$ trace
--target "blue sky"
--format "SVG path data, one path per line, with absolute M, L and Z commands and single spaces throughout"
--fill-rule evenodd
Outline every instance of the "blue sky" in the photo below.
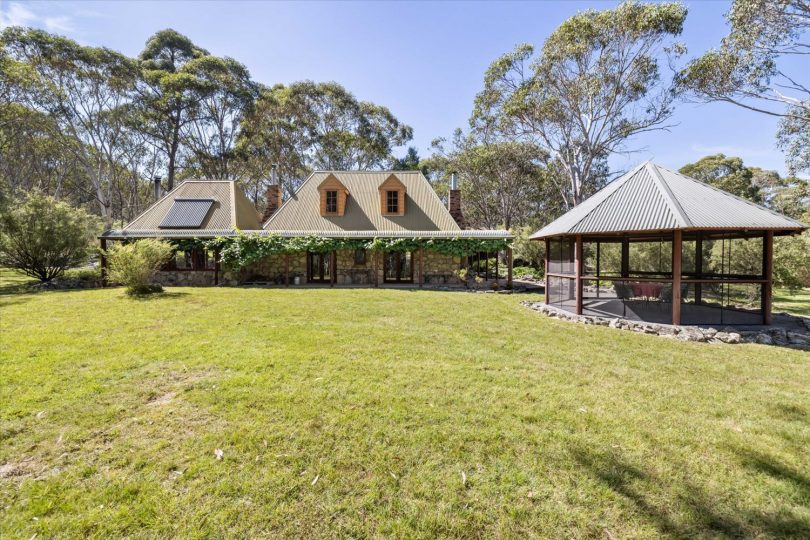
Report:
M 141 50 L 147 38 L 157 30 L 171 27 L 183 33 L 214 54 L 233 57 L 246 64 L 255 79 L 265 84 L 288 83 L 302 79 L 338 81 L 359 98 L 388 106 L 398 118 L 415 128 L 412 144 L 426 157 L 432 138 L 450 136 L 456 127 L 466 127 L 475 94 L 481 89 L 484 71 L 493 60 L 523 41 L 539 45 L 567 17 L 587 8 L 605 9 L 617 2 L 411 2 L 381 3 L 255 2 L 12 2 L 0 0 L 0 25 L 19 24 L 44 28 L 87 44 L 107 46 L 133 56 Z M 785 172 L 783 157 L 774 145 L 777 119 L 725 104 L 685 104 L 678 105 L 670 131 L 644 134 L 630 141 L 629 147 L 641 150 L 628 156 L 614 156 L 611 161 L 613 169 L 624 169 L 648 158 L 673 169 L 711 153 L 721 152 L 742 157 L 747 164 Z M 690 57 L 718 44 L 727 31 L 723 16 L 730 2 L 691 1 L 682 41 L 688 45 Z

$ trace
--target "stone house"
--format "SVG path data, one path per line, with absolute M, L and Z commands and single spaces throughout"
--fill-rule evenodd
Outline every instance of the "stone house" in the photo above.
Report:
M 454 175 L 446 206 L 420 171 L 316 171 L 307 178 L 289 199 L 284 200 L 281 186 L 275 183 L 267 189 L 267 205 L 261 219 L 250 202 L 233 182 L 197 180 L 184 182 L 121 230 L 106 231 L 100 238 L 103 248 L 107 241 L 154 237 L 176 240 L 227 237 L 243 233 L 290 238 L 311 236 L 345 240 L 401 239 L 454 239 L 459 238 L 505 240 L 512 238 L 508 231 L 467 229 L 461 209 L 461 194 Z M 423 286 L 459 285 L 458 269 L 467 268 L 484 283 L 511 286 L 511 248 L 499 253 L 477 253 L 466 256 L 453 256 L 425 249 L 384 251 L 359 249 L 324 252 L 304 252 L 269 256 L 250 266 L 237 271 L 220 268 L 217 253 L 192 248 L 188 250 L 178 249 L 175 258 L 158 276 L 163 284 L 202 285 L 254 283 L 295 285 L 312 284 L 373 286 L 405 284 Z

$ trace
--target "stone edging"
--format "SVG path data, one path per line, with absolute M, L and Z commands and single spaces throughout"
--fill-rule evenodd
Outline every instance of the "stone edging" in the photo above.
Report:
M 703 328 L 692 326 L 677 326 L 627 320 L 628 319 L 577 315 L 541 302 L 522 301 L 521 304 L 533 310 L 553 318 L 585 324 L 602 326 L 686 341 L 716 343 L 754 343 L 792 347 L 810 351 L 810 318 L 781 313 L 780 317 L 787 317 L 798 320 L 805 330 L 790 330 L 777 326 L 755 331 L 743 331 L 728 327 L 719 330 L 715 328 Z

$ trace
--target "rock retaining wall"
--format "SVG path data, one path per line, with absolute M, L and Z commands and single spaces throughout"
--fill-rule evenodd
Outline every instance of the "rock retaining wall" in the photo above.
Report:
M 719 329 L 711 327 L 677 326 L 630 320 L 619 318 L 613 318 L 579 315 L 539 302 L 522 301 L 522 305 L 553 318 L 585 324 L 602 326 L 686 341 L 735 344 L 740 343 L 756 343 L 770 345 L 787 346 L 810 351 L 810 318 L 796 316 L 788 314 L 780 314 L 779 317 L 784 320 L 790 319 L 790 329 L 776 325 L 756 330 L 741 330 L 730 327 Z

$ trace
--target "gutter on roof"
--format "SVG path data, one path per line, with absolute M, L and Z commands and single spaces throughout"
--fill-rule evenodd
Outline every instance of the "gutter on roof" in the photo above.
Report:
M 111 230 L 105 232 L 97 238 L 175 238 L 180 237 L 195 238 L 235 237 L 241 234 L 267 236 L 277 235 L 289 238 L 293 237 L 318 236 L 329 238 L 470 238 L 495 239 L 512 239 L 513 235 L 509 231 L 501 230 L 470 230 L 448 231 L 278 231 L 256 230 L 239 231 L 235 229 L 231 230 L 150 230 Z

